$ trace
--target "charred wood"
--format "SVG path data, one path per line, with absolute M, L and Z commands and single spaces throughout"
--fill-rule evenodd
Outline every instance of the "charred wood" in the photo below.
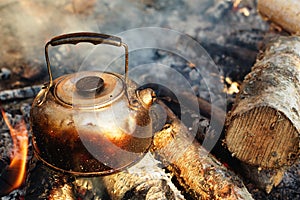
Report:
M 0 69 L 0 80 L 4 80 L 8 79 L 11 75 L 11 71 L 8 69 L 3 67 L 3 68 Z
M 30 86 L 22 88 L 6 90 L 0 91 L 0 101 L 8 101 L 21 99 L 32 98 L 36 96 L 43 86 L 44 85 L 33 85 L 35 86 Z
M 190 107 L 193 108 L 197 106 L 199 107 L 200 115 L 205 117 L 211 120 L 212 117 L 215 117 L 214 121 L 215 120 L 218 126 L 222 128 L 224 124 L 226 115 L 226 110 L 223 110 L 218 107 L 214 105 L 213 105 L 204 99 L 200 97 L 195 97 L 192 95 L 186 92 L 181 94 L 183 98 L 188 99 L 186 100 L 190 103 Z
M 285 171 L 287 170 L 285 166 L 279 169 L 260 169 L 256 167 L 246 164 L 241 164 L 240 170 L 243 176 L 248 178 L 252 183 L 256 185 L 256 187 L 266 192 L 266 193 L 270 193 L 273 188 L 274 187 L 278 186 L 281 181 L 282 181 L 284 174 Z
M 60 199 L 93 199 L 98 200 L 105 199 L 109 199 L 106 192 L 105 188 L 103 186 L 102 179 L 98 177 L 89 177 L 91 178 L 69 176 L 53 170 L 46 166 L 40 161 L 39 161 L 34 158 L 29 163 L 30 167 L 26 182 L 26 192 L 25 199 L 31 200 L 32 199 L 47 199 L 51 200 Z

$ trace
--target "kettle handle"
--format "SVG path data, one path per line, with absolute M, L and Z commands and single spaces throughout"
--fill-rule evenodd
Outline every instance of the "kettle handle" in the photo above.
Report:
M 50 62 L 48 53 L 48 49 L 49 45 L 54 46 L 56 46 L 64 44 L 73 44 L 75 45 L 82 42 L 87 42 L 91 43 L 95 45 L 100 44 L 107 44 L 119 47 L 123 46 L 125 50 L 125 82 L 127 81 L 128 73 L 128 48 L 127 44 L 123 43 L 121 39 L 121 38 L 114 36 L 105 34 L 88 32 L 78 32 L 76 33 L 65 34 L 63 35 L 57 36 L 51 39 L 45 46 L 45 55 L 46 61 L 49 77 L 49 84 L 48 88 L 50 88 L 53 84 L 53 80 Z

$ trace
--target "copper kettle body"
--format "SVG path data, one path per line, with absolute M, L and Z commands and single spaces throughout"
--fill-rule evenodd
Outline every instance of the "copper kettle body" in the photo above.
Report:
M 57 170 L 75 175 L 103 175 L 112 173 L 123 169 L 133 164 L 142 158 L 144 154 L 148 151 L 152 141 L 152 122 L 149 113 L 149 109 L 155 98 L 154 92 L 150 89 L 139 90 L 137 84 L 133 81 L 129 80 L 127 76 L 128 70 L 128 47 L 118 37 L 96 33 L 72 33 L 53 38 L 45 45 L 45 55 L 50 79 L 48 84 L 42 89 L 33 102 L 31 110 L 31 127 L 33 134 L 33 144 L 36 157 L 52 168 Z M 82 42 L 87 42 L 95 44 L 107 44 L 125 48 L 125 76 L 113 73 L 98 71 L 86 71 L 65 75 L 54 80 L 52 80 L 51 68 L 48 55 L 48 49 L 49 45 L 54 46 L 65 44 L 76 44 Z

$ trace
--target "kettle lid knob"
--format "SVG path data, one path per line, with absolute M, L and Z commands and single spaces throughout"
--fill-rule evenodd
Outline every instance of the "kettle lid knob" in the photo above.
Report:
M 101 77 L 97 76 L 87 76 L 78 80 L 75 85 L 76 89 L 78 93 L 79 94 L 83 96 L 88 96 L 92 94 L 93 95 L 98 94 L 103 90 L 104 86 L 104 81 Z

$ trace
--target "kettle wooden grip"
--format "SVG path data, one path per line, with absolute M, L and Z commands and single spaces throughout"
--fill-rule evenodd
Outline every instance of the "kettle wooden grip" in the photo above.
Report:
M 120 47 L 122 44 L 121 38 L 118 37 L 105 34 L 96 33 L 84 32 L 79 32 L 77 33 L 73 33 L 61 35 L 53 38 L 47 43 L 53 46 L 55 46 L 65 44 L 72 44 L 76 45 L 78 43 L 84 42 L 88 42 L 94 44 L 94 45 L 99 44 L 107 44 Z

